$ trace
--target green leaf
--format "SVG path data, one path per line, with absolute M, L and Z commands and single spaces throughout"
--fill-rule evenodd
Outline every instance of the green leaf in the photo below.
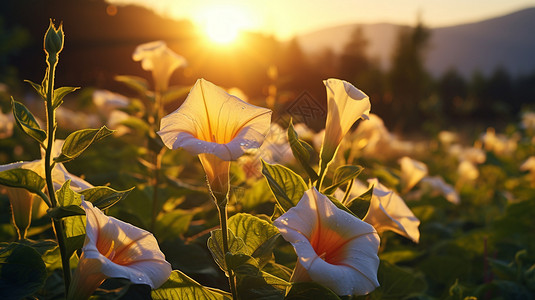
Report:
M 358 197 L 357 197 L 353 199 L 348 203 L 347 208 L 360 218 L 362 219 L 367 214 L 373 193 L 373 186 L 372 186 L 364 193 Z
M 114 132 L 108 129 L 105 125 L 99 129 L 85 129 L 74 132 L 69 135 L 66 139 L 62 148 L 61 154 L 58 157 L 54 158 L 54 162 L 60 163 L 69 161 L 75 158 L 81 154 L 93 143 L 106 137 L 112 134 Z
M 300 300 L 311 299 L 334 300 L 340 300 L 340 298 L 331 290 L 317 283 L 313 282 L 297 282 L 292 284 L 292 286 L 284 299 L 287 300 Z
M 28 246 L 18 243 L 12 243 L 0 250 L 0 289 L 3 299 L 21 299 L 31 295 L 38 291 L 44 284 L 47 277 L 46 267 L 39 253 L 34 249 Z
M 60 106 L 63 102 L 63 98 L 68 94 L 73 92 L 79 89 L 79 87 L 61 87 L 54 90 L 52 102 L 52 108 L 55 109 Z
M 223 291 L 211 288 L 205 287 L 201 285 L 189 277 L 178 270 L 174 270 L 171 274 L 169 279 L 159 288 L 152 291 L 151 293 L 152 299 L 157 300 L 179 299 L 188 300 L 206 299 L 207 300 L 229 300 L 233 298 L 230 294 Z
M 391 299 L 404 299 L 408 296 L 423 292 L 427 287 L 426 283 L 422 275 L 412 270 L 399 267 L 381 260 L 378 272 L 378 281 L 382 284 L 371 295 L 373 299 L 382 299 L 386 300 Z
M 126 198 L 129 194 L 134 188 L 122 191 L 117 191 L 111 188 L 104 186 L 99 186 L 97 187 L 91 188 L 81 191 L 80 193 L 84 198 L 85 201 L 89 201 L 96 207 L 102 210 L 109 208 L 114 205 L 118 202 Z
M 115 80 L 119 82 L 123 83 L 134 90 L 138 92 L 140 95 L 145 96 L 148 90 L 148 81 L 143 78 L 135 76 L 121 75 L 119 75 L 114 77 Z
M 275 197 L 277 202 L 284 212 L 296 205 L 302 197 L 307 189 L 307 185 L 301 177 L 287 167 L 278 164 L 272 165 L 263 161 L 262 162 L 262 172 L 265 178 L 266 178 L 271 190 Z
M 357 215 L 350 210 L 343 204 L 335 198 L 334 197 L 330 195 L 326 195 L 336 207 L 356 217 L 358 217 Z
M 337 168 L 335 172 L 333 177 L 333 181 L 332 185 L 328 187 L 324 190 L 324 194 L 331 194 L 335 192 L 338 187 L 347 182 L 356 178 L 361 173 L 363 169 L 361 166 L 351 165 L 345 165 Z
M 44 179 L 35 172 L 31 170 L 19 168 L 13 169 L 0 172 L 0 185 L 18 188 L 23 188 L 33 193 L 40 194 L 45 186 L 46 184 Z
M 28 135 L 42 144 L 47 138 L 47 133 L 43 130 L 40 127 L 32 113 L 21 103 L 16 101 L 12 97 L 12 106 L 13 112 L 17 126 L 21 129 Z
M 47 209 L 47 214 L 52 218 L 56 219 L 57 220 L 61 219 L 65 217 L 80 215 L 85 215 L 85 211 L 78 205 L 70 205 L 66 206 L 59 206 Z
M 294 128 L 292 121 L 291 119 L 289 125 L 287 132 L 289 144 L 291 149 L 294 156 L 304 169 L 312 182 L 316 181 L 318 179 L 318 175 L 310 165 L 311 158 L 310 153 L 314 153 L 314 149 L 310 145 L 304 141 L 300 140 L 297 133 Z
M 126 126 L 135 130 L 141 133 L 146 134 L 150 131 L 151 128 L 149 124 L 145 121 L 139 118 L 131 116 L 120 122 L 120 124 Z
M 208 239 L 207 244 L 212 256 L 221 269 L 226 273 L 228 271 L 225 259 L 226 254 L 223 250 L 223 238 L 221 229 L 217 229 L 210 232 L 211 235 Z M 245 245 L 242 239 L 236 237 L 232 230 L 228 230 L 228 242 L 229 252 L 232 254 L 244 253 L 246 250 Z
M 228 253 L 226 258 L 229 268 L 233 270 L 236 276 L 237 288 L 240 299 L 283 299 L 285 289 L 290 285 L 287 281 L 265 272 L 260 271 L 258 261 L 252 257 L 248 255 L 240 253 L 235 255 Z
M 45 88 L 41 85 L 33 82 L 29 80 L 25 80 L 23 81 L 29 83 L 42 98 L 42 99 L 46 99 L 46 97 Z
M 72 256 L 72 254 L 83 246 L 85 239 L 86 229 L 86 217 L 84 216 L 77 215 L 63 218 L 62 221 L 64 225 L 64 232 L 66 248 L 66 252 L 68 257 Z
M 56 195 L 58 202 L 59 206 L 69 206 L 76 205 L 80 206 L 82 202 L 82 200 L 81 195 L 75 192 L 70 188 L 70 184 L 71 180 L 69 178 L 62 186 L 57 192 L 56 190 Z
M 228 218 L 228 228 L 239 238 L 243 241 L 245 245 L 243 253 L 258 259 L 261 266 L 271 259 L 274 246 L 275 246 L 275 242 L 279 235 L 279 232 L 276 227 L 268 222 L 250 214 L 240 213 Z
M 194 214 L 190 211 L 186 210 L 175 209 L 175 210 L 160 215 L 155 225 L 154 231 L 159 240 L 163 240 L 170 239 L 176 237 L 181 236 L 188 230 L 189 226 Z

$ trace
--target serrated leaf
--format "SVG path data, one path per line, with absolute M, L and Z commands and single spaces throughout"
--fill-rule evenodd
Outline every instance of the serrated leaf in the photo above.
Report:
M 217 229 L 210 232 L 210 236 L 207 242 L 208 247 L 212 256 L 221 269 L 226 273 L 228 271 L 225 259 L 226 254 L 223 249 L 223 238 L 221 229 Z M 228 245 L 230 254 L 235 254 L 242 253 L 246 251 L 244 241 L 240 238 L 236 237 L 232 230 L 228 230 Z
M 24 82 L 26 82 L 30 84 L 41 97 L 42 99 L 46 99 L 46 96 L 44 87 L 41 85 L 33 82 L 29 80 L 24 80 Z
M 33 193 L 37 194 L 41 193 L 46 184 L 44 179 L 34 171 L 27 169 L 17 168 L 0 172 L 0 185 L 18 188 L 23 188 Z
M 324 194 L 331 194 L 335 192 L 338 187 L 347 182 L 356 178 L 361 173 L 363 169 L 361 166 L 351 165 L 345 165 L 337 168 L 334 174 L 332 184 L 324 190 Z
M 68 94 L 77 90 L 81 88 L 77 87 L 61 87 L 54 90 L 52 104 L 52 108 L 55 109 L 60 106 L 63 102 L 63 98 Z
M 81 154 L 93 143 L 102 139 L 112 134 L 114 132 L 108 129 L 105 125 L 99 129 L 87 129 L 79 130 L 70 134 L 66 139 L 63 145 L 61 153 L 58 157 L 54 158 L 54 162 L 61 163 L 69 161 L 75 158 Z
M 189 277 L 178 270 L 174 270 L 171 274 L 169 279 L 160 287 L 151 292 L 152 299 L 157 300 L 179 299 L 188 300 L 206 299 L 207 300 L 229 300 L 233 298 L 230 294 L 223 291 L 211 288 L 205 287 L 201 285 Z
M 318 179 L 318 175 L 310 165 L 311 158 L 310 153 L 314 153 L 314 150 L 309 144 L 304 141 L 300 140 L 297 133 L 294 128 L 292 121 L 291 119 L 289 125 L 287 132 L 289 144 L 293 154 L 296 159 L 301 165 L 308 175 L 312 183 Z
M 104 186 L 100 186 L 91 188 L 81 191 L 80 193 L 84 198 L 85 201 L 89 201 L 95 206 L 102 210 L 109 208 L 118 202 L 126 198 L 128 195 L 135 187 L 133 187 L 130 189 L 122 191 L 117 191 L 111 188 Z
M 307 185 L 301 177 L 287 167 L 278 164 L 274 165 L 262 161 L 262 172 L 268 183 L 271 190 L 275 197 L 277 202 L 284 212 L 296 205 L 302 197 L 307 189 Z
M 149 87 L 147 80 L 141 77 L 125 75 L 119 75 L 114 77 L 115 80 L 119 82 L 123 83 L 134 90 L 138 92 L 140 95 L 145 96 L 148 90 L 148 85 Z
M 292 284 L 292 286 L 284 299 L 287 300 L 300 300 L 309 299 L 340 300 L 340 298 L 331 290 L 317 283 L 313 282 L 297 282 Z
M 17 126 L 21 129 L 28 135 L 37 141 L 42 144 L 47 138 L 47 133 L 43 130 L 40 127 L 32 113 L 21 103 L 16 101 L 12 97 L 12 106 L 13 112 Z
M 39 253 L 34 249 L 28 246 L 18 243 L 12 243 L 0 250 L 0 289 L 3 299 L 22 299 L 38 291 L 44 284 L 47 277 L 46 267 Z
M 279 235 L 279 232 L 276 227 L 268 222 L 250 214 L 240 213 L 228 218 L 228 227 L 237 237 L 242 239 L 245 245 L 244 251 L 243 253 L 258 259 L 260 266 L 264 265 L 267 261 L 271 259 L 273 249 L 276 240 Z

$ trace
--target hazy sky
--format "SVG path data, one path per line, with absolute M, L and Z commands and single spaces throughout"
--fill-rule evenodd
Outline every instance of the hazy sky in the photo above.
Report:
M 410 25 L 415 24 L 418 14 L 427 26 L 436 27 L 472 22 L 509 13 L 524 8 L 535 6 L 535 0 L 246 0 L 193 0 L 189 1 L 181 0 L 107 0 L 112 3 L 137 3 L 151 7 L 156 11 L 180 19 L 188 18 L 197 23 L 203 22 L 203 18 L 207 18 L 203 11 L 208 11 L 215 6 L 220 7 L 226 6 L 237 11 L 231 18 L 238 19 L 244 29 L 260 31 L 275 35 L 282 39 L 286 39 L 296 34 L 304 33 L 325 27 L 353 23 L 366 23 L 387 22 Z M 236 14 L 246 14 L 245 18 Z M 214 13 L 208 15 L 213 18 Z

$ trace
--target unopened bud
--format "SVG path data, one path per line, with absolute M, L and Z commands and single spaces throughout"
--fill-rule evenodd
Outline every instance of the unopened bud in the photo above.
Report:
M 60 25 L 58 29 L 56 29 L 51 19 L 50 24 L 48 29 L 45 35 L 44 44 L 45 51 L 50 59 L 56 60 L 58 55 L 63 48 L 64 36 L 62 25 Z

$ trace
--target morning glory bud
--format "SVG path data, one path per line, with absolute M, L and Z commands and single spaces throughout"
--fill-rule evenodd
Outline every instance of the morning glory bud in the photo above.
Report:
M 50 24 L 48 29 L 45 35 L 44 42 L 44 48 L 49 60 L 57 61 L 58 54 L 60 53 L 63 48 L 64 36 L 62 25 L 60 25 L 58 29 L 56 29 L 51 19 Z

